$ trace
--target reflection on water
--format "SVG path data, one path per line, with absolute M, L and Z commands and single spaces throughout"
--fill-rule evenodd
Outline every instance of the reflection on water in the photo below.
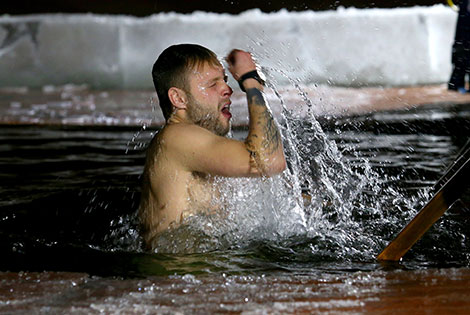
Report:
M 309 275 L 305 274 L 281 273 L 268 275 L 260 274 L 229 275 L 224 273 L 207 277 L 189 274 L 164 277 L 148 277 L 144 279 L 136 279 L 90 278 L 83 274 L 53 273 L 0 273 L 0 280 L 4 289 L 0 294 L 5 303 L 0 305 L 0 309 L 12 313 L 76 313 L 80 314 L 109 313 L 141 314 L 152 313 L 164 314 L 183 313 L 259 313 L 263 314 L 294 313 L 352 313 L 356 314 L 375 313 L 444 313 L 449 310 L 463 314 L 468 311 L 468 284 L 470 273 L 468 269 L 449 269 L 444 270 L 410 271 L 404 272 L 400 270 L 345 273 L 317 273 Z M 36 290 L 39 286 L 48 290 Z M 442 295 L 450 290 L 452 294 Z
M 289 171 L 281 177 L 248 181 L 244 179 L 227 180 L 223 197 L 229 209 L 223 216 L 205 215 L 190 217 L 180 228 L 166 234 L 157 253 L 142 253 L 135 214 L 139 203 L 140 177 L 144 162 L 143 144 L 148 142 L 155 131 L 135 128 L 112 128 L 0 126 L 0 253 L 0 311 L 15 312 L 75 313 L 216 312 L 365 312 L 408 310 L 439 311 L 442 303 L 452 304 L 457 313 L 468 308 L 468 268 L 470 259 L 468 200 L 453 207 L 412 249 L 400 264 L 383 264 L 376 262 L 375 257 L 427 200 L 435 183 L 469 136 L 467 115 L 456 113 L 454 106 L 451 120 L 441 109 L 424 109 L 412 121 L 404 120 L 399 111 L 378 117 L 321 118 L 320 125 L 325 134 L 304 132 L 313 130 L 312 123 L 300 120 L 290 125 L 283 122 L 283 134 L 295 135 L 286 146 L 289 156 Z M 301 192 L 315 195 L 304 205 Z M 244 138 L 244 130 L 237 130 L 233 137 Z M 301 142 L 309 136 L 310 145 Z M 446 267 L 442 271 L 429 267 Z

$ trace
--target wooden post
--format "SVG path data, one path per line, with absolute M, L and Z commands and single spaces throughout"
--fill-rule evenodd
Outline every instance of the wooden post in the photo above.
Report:
M 381 253 L 377 257 L 378 260 L 392 261 L 399 261 L 403 256 L 446 211 L 456 200 L 458 200 L 469 184 L 470 180 L 470 142 L 469 140 L 461 151 L 458 157 L 451 165 L 443 177 L 435 185 L 437 192 L 432 198 L 413 219 Z

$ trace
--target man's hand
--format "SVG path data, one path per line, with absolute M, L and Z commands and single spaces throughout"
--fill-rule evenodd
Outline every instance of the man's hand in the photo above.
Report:
M 245 51 L 234 49 L 230 53 L 226 58 L 227 64 L 228 62 L 229 67 L 228 69 L 236 81 L 238 81 L 242 75 L 246 73 L 251 71 L 256 70 L 256 65 L 253 59 L 251 54 Z

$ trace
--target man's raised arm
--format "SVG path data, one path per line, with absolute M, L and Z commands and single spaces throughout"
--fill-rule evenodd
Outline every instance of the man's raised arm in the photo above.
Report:
M 251 169 L 253 173 L 259 172 L 265 175 L 270 175 L 282 172 L 286 168 L 286 163 L 282 143 L 282 138 L 274 120 L 263 93 L 263 85 L 256 78 L 246 78 L 241 83 L 246 92 L 249 112 L 249 133 L 245 141 L 246 148 L 250 153 L 250 159 Z M 229 70 L 237 82 L 246 74 L 256 70 L 256 66 L 250 53 L 238 50 L 233 50 L 227 58 L 229 65 Z

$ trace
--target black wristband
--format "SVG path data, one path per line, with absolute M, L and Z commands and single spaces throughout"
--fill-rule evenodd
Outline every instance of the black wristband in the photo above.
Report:
M 254 79 L 264 86 L 265 85 L 265 81 L 266 80 L 262 79 L 257 70 L 253 70 L 253 71 L 248 72 L 241 76 L 239 80 L 238 81 L 240 88 L 243 92 L 246 92 L 245 88 L 244 88 L 242 83 L 247 79 L 251 78 Z

